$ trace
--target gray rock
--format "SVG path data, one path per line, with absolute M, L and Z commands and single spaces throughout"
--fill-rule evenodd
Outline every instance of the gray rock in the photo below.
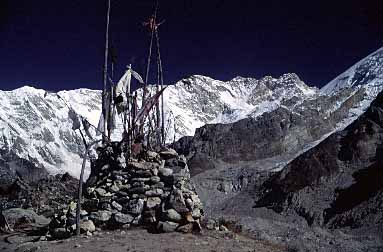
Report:
M 157 189 L 146 191 L 145 194 L 146 196 L 151 197 L 161 196 L 164 192 L 162 189 L 157 188 Z
M 173 222 L 180 222 L 182 219 L 182 217 L 176 210 L 172 209 L 168 209 L 164 214 L 166 219 Z
M 173 170 L 169 168 L 160 168 L 158 169 L 159 171 L 159 175 L 162 176 L 167 177 L 172 175 L 173 174 Z
M 158 158 L 159 158 L 159 154 L 155 152 L 151 151 L 147 151 L 147 153 L 146 153 L 149 160 L 154 160 Z
M 134 169 L 141 170 L 148 170 L 152 167 L 150 163 L 144 162 L 129 162 L 128 165 Z
M 32 210 L 28 209 L 14 208 L 13 208 L 2 211 L 2 214 L 11 229 L 17 229 L 19 225 L 20 226 L 32 225 L 43 226 L 47 226 L 50 222 L 50 220 L 44 217 L 37 214 Z M 0 226 L 4 224 L 0 223 Z
M 117 192 L 120 190 L 119 186 L 115 184 L 113 184 L 110 188 L 111 191 L 116 193 Z
M 173 149 L 166 149 L 168 150 L 164 150 L 159 153 L 161 157 L 165 159 L 169 159 L 173 158 L 178 157 L 178 153 Z
M 142 199 L 138 199 L 134 200 L 130 200 L 126 207 L 125 207 L 127 212 L 132 214 L 135 215 L 140 215 L 142 213 L 144 206 L 144 200 Z
M 167 233 L 170 232 L 174 232 L 178 226 L 180 224 L 168 221 L 164 222 L 160 221 L 157 225 L 157 229 L 159 232 L 163 232 Z
M 56 239 L 66 239 L 70 237 L 71 235 L 71 231 L 70 233 L 67 229 L 63 228 L 56 228 L 52 230 L 51 231 L 51 236 Z
M 162 189 L 166 186 L 165 185 L 163 182 L 159 182 L 157 183 L 152 185 L 151 188 L 152 189 L 158 188 Z
M 200 209 L 196 208 L 195 208 L 192 213 L 192 217 L 196 219 L 198 219 L 202 217 L 202 214 Z
M 117 213 L 115 215 L 114 213 L 113 219 L 117 222 L 115 223 L 122 224 L 129 224 L 133 222 L 134 218 L 133 216 L 129 214 Z
M 152 176 L 150 179 L 151 182 L 154 183 L 159 183 L 161 181 L 160 177 L 156 176 Z
M 112 205 L 113 208 L 119 211 L 122 211 L 123 207 L 118 203 L 115 201 L 113 201 L 111 205 Z
M 178 189 L 173 189 L 170 195 L 169 203 L 170 207 L 174 209 L 179 213 L 184 213 L 189 211 L 186 206 L 183 196 L 182 191 Z
M 149 197 L 146 202 L 146 206 L 148 209 L 152 209 L 160 205 L 161 203 L 161 199 L 158 197 Z
M 98 223 L 101 223 L 109 221 L 112 215 L 112 212 L 105 210 L 101 210 L 96 212 L 91 213 L 90 218 L 95 221 L 96 225 Z
M 135 172 L 134 170 L 134 175 L 138 177 L 149 178 L 153 175 L 153 172 L 150 170 L 136 170 Z M 138 178 L 133 178 L 136 179 Z
M 187 206 L 189 210 L 193 210 L 194 206 L 194 202 L 189 198 L 187 200 L 186 198 L 185 204 L 186 202 L 186 206 Z
M 145 194 L 146 191 L 150 189 L 150 186 L 148 185 L 142 185 L 141 183 L 141 186 L 134 187 L 129 189 L 128 192 L 128 193 L 133 194 Z
M 138 178 L 134 178 L 130 181 L 133 182 L 148 182 L 152 179 L 149 177 L 136 177 Z M 151 176 L 151 174 L 148 175 Z
M 97 229 L 96 228 L 94 224 L 93 221 L 89 220 L 85 221 L 81 221 L 80 224 L 80 231 L 83 233 L 89 232 L 93 232 Z
M 98 196 L 103 197 L 107 195 L 107 191 L 105 189 L 101 188 L 96 188 L 94 191 L 96 192 Z

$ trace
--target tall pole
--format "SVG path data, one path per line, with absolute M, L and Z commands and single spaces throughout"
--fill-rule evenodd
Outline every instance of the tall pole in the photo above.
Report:
M 158 81 L 162 91 L 164 83 L 163 76 L 162 64 L 160 51 L 160 47 L 158 30 L 156 29 L 157 50 L 158 64 Z M 165 119 L 164 112 L 164 92 L 161 96 L 161 141 L 160 140 L 161 145 L 165 145 L 165 127 L 164 123 Z M 158 120 L 160 120 L 159 115 L 158 116 Z M 157 87 L 157 93 L 158 91 L 158 85 Z M 160 109 L 158 105 L 158 110 Z M 158 123 L 158 127 L 160 127 L 159 125 Z
M 154 34 L 156 27 L 157 29 L 155 21 L 157 16 L 158 2 L 158 0 L 156 0 L 154 12 L 153 16 L 154 24 L 152 24 L 151 31 L 151 37 L 150 41 L 148 57 L 147 62 L 146 70 L 145 81 L 143 89 L 142 100 L 142 108 L 143 108 L 145 104 L 146 94 L 146 89 L 148 84 L 150 67 L 153 42 Z M 143 128 L 144 121 L 142 121 L 141 124 L 141 130 L 143 131 L 144 126 Z M 150 28 L 150 23 L 149 26 Z
M 105 44 L 104 66 L 103 77 L 103 82 L 102 103 L 102 108 L 104 123 L 104 135 L 106 135 L 105 132 L 107 129 L 108 118 L 106 118 L 108 108 L 106 107 L 107 97 L 107 81 L 108 65 L 108 61 L 109 41 L 109 26 L 110 18 L 111 0 L 108 0 L 107 18 L 106 23 Z
M 77 199 L 76 216 L 76 235 L 79 236 L 80 234 L 80 224 L 81 208 L 82 194 L 83 180 L 85 167 L 88 154 L 92 146 L 97 143 L 101 141 L 102 140 L 97 140 L 89 144 L 84 152 L 84 156 L 82 164 L 82 166 L 80 174 L 80 178 L 79 182 Z

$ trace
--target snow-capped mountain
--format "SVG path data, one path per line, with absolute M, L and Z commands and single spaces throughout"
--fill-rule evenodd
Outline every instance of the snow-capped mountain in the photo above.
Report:
M 84 150 L 82 139 L 78 131 L 72 131 L 72 122 L 68 117 L 68 106 L 72 107 L 76 112 L 87 119 L 92 125 L 97 125 L 101 112 L 101 91 L 81 89 L 48 94 L 43 90 L 27 86 L 11 91 L 0 91 L 0 101 L 3 106 L 0 109 L 0 147 L 14 153 L 21 158 L 32 162 L 38 166 L 43 167 L 53 174 L 68 171 L 78 177 L 81 164 L 81 157 Z M 168 132 L 167 136 L 168 142 L 183 136 L 193 136 L 195 129 L 209 123 L 227 123 L 237 121 L 249 116 L 255 117 L 281 106 L 291 107 L 317 94 L 319 90 L 307 86 L 294 74 L 285 74 L 279 78 L 265 77 L 260 80 L 239 77 L 227 82 L 215 80 L 202 76 L 194 76 L 180 81 L 173 85 L 168 86 L 164 94 L 164 103 Z M 120 122 L 113 136 L 114 140 L 121 139 L 122 126 Z
M 366 57 L 351 67 L 343 73 L 330 82 L 321 89 L 321 93 L 328 95 L 343 89 L 352 87 L 358 89 L 356 88 L 364 87 L 368 92 L 372 96 L 376 96 L 379 92 L 383 83 L 383 47 L 382 47 Z
M 219 123 L 231 123 L 250 116 L 256 117 L 262 114 L 273 110 L 280 106 L 284 106 L 291 107 L 306 100 L 315 96 L 319 91 L 315 88 L 308 87 L 296 74 L 285 74 L 278 78 L 268 76 L 259 80 L 252 78 L 237 77 L 227 82 L 215 80 L 208 77 L 196 75 L 178 82 L 174 85 L 168 87 L 164 94 L 165 106 L 166 113 L 170 119 L 175 118 L 175 138 L 178 139 L 183 136 L 193 136 L 196 129 L 206 124 Z M 172 139 L 174 134 L 173 123 L 171 123 L 168 139 Z
M 326 127 L 330 130 L 338 130 L 355 120 L 369 105 L 379 91 L 383 89 L 383 47 L 362 60 L 320 90 L 308 86 L 294 74 L 285 74 L 278 78 L 268 76 L 260 79 L 237 77 L 227 82 L 215 80 L 205 76 L 195 75 L 168 86 L 164 93 L 164 103 L 166 119 L 167 138 L 169 142 L 184 136 L 193 136 L 196 129 L 207 124 L 222 124 L 233 123 L 245 118 L 257 119 L 267 112 L 283 109 L 302 119 L 320 115 L 322 121 L 331 121 L 331 125 L 336 122 L 335 128 L 328 123 Z M 68 116 L 68 108 L 66 103 L 93 125 L 97 125 L 101 112 L 101 92 L 96 90 L 82 89 L 60 92 L 46 95 L 46 91 L 29 87 L 25 87 L 10 91 L 0 91 L 0 153 L 11 152 L 21 158 L 30 161 L 39 167 L 43 167 L 51 173 L 61 173 L 67 171 L 78 177 L 81 164 L 81 157 L 84 150 L 82 139 L 78 132 L 72 131 L 72 123 Z M 120 123 L 113 137 L 116 141 L 120 138 L 122 127 Z M 314 138 L 319 139 L 323 135 L 319 135 Z
M 362 89 L 364 90 L 364 98 L 350 110 L 348 119 L 343 122 L 343 126 L 347 126 L 349 124 L 365 111 L 378 94 L 379 92 L 383 90 L 383 47 L 382 47 L 361 60 L 323 87 L 321 88 L 320 93 L 322 95 L 331 96 L 339 93 L 345 90 L 350 90 L 354 93 Z M 336 107 L 332 108 L 336 110 Z
M 11 91 L 0 91 L 0 102 L 2 105 L 0 109 L 0 148 L 4 153 L 11 152 L 17 156 L 25 160 L 30 161 L 38 167 L 43 167 L 49 172 L 53 174 L 67 171 L 78 177 L 81 165 L 81 156 L 84 150 L 83 146 L 82 139 L 78 133 L 72 130 L 72 123 L 68 118 L 68 109 L 66 102 L 80 114 L 86 117 L 93 124 L 97 123 L 98 117 L 100 112 L 101 106 L 99 101 L 101 97 L 100 92 L 87 89 L 81 89 L 70 91 L 64 91 L 57 93 L 63 99 L 59 99 L 56 94 L 48 94 L 43 90 L 27 86 Z

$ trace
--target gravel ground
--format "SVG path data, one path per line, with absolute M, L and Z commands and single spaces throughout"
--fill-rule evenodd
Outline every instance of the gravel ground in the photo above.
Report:
M 151 234 L 142 229 L 106 232 L 101 232 L 89 237 L 85 236 L 57 241 L 48 241 L 29 242 L 26 238 L 21 235 L 8 238 L 13 244 L 7 243 L 3 236 L 0 243 L 0 251 L 31 252 L 64 252 L 68 251 L 75 252 L 83 251 L 102 252 L 134 252 L 149 251 L 164 252 L 177 251 L 181 252 L 198 251 L 221 252 L 219 251 L 246 252 L 279 252 L 286 251 L 285 248 L 230 232 L 206 231 L 202 234 L 187 234 L 175 233 Z

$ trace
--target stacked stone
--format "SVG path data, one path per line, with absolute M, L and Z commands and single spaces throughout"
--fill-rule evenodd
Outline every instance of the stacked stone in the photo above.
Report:
M 140 154 L 138 158 L 126 160 L 121 146 L 117 144 L 112 144 L 98 150 L 99 157 L 93 165 L 91 175 L 87 182 L 85 190 L 85 199 L 82 207 L 87 214 L 82 217 L 83 221 L 92 220 L 96 227 L 109 229 L 122 228 L 127 228 L 133 225 L 138 226 L 144 226 L 158 232 L 168 232 L 177 231 L 184 232 L 201 231 L 200 223 L 203 213 L 202 204 L 190 179 L 190 174 L 185 157 L 178 155 L 173 149 L 166 149 L 159 152 L 146 151 Z

